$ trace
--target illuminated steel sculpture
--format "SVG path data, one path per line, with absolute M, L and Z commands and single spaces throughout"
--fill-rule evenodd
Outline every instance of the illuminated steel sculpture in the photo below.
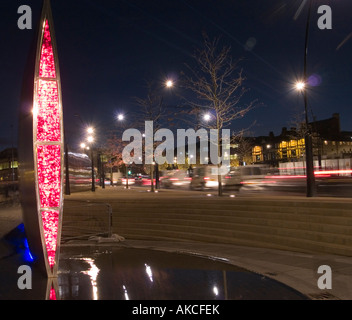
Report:
M 45 2 L 41 19 L 42 27 L 38 40 L 37 58 L 35 70 L 33 111 L 33 141 L 37 199 L 38 212 L 40 224 L 39 226 L 44 249 L 44 255 L 47 265 L 48 275 L 55 275 L 57 270 L 57 265 L 58 247 L 60 236 L 63 202 L 63 131 L 63 124 L 60 83 L 57 55 L 54 38 L 53 26 L 50 9 L 49 2 Z
M 32 162 L 25 150 L 29 146 L 24 146 L 24 142 L 20 143 L 23 147 L 19 151 L 22 156 L 20 160 L 20 168 L 22 160 L 22 170 L 20 170 L 20 183 L 21 193 L 29 192 L 22 196 L 23 219 L 30 249 L 40 262 L 42 268 L 44 263 L 48 278 L 57 277 L 59 247 L 61 232 L 63 205 L 63 171 L 64 155 L 63 118 L 60 77 L 51 9 L 49 0 L 44 0 L 39 26 L 33 75 L 35 80 L 32 89 L 33 116 L 32 123 L 33 141 Z M 23 105 L 22 107 L 22 135 L 20 139 L 24 140 L 28 139 L 23 132 L 28 132 L 28 121 L 23 116 Z M 35 196 L 35 206 L 33 198 L 33 192 Z

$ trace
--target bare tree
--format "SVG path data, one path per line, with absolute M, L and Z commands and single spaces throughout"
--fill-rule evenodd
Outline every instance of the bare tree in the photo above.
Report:
M 163 97 L 160 93 L 160 88 L 156 87 L 152 81 L 147 81 L 147 96 L 143 98 L 135 97 L 136 104 L 140 107 L 140 111 L 136 117 L 137 121 L 137 127 L 144 127 L 146 121 L 153 121 L 153 136 L 156 131 L 162 128 L 162 121 L 164 121 L 166 117 L 166 109 Z M 154 178 L 153 180 L 154 172 L 154 164 L 151 164 L 145 171 L 150 172 L 151 178 L 151 191 L 154 192 Z M 158 164 L 156 164 L 156 186 L 158 189 L 159 171 Z M 156 144 L 155 141 L 153 145 L 153 150 L 155 150 Z
M 296 136 L 291 138 L 297 138 L 301 139 L 305 137 L 309 131 L 305 122 L 304 113 L 305 112 L 299 112 L 301 111 L 297 110 L 296 111 L 292 116 L 292 117 L 288 123 L 291 128 L 295 128 Z
M 110 135 L 106 140 L 103 146 L 103 152 L 107 159 L 107 164 L 106 162 L 105 166 L 110 169 L 111 186 L 112 184 L 113 186 L 113 170 L 115 167 L 119 169 L 124 163 L 123 164 L 122 156 L 122 152 L 124 144 L 123 143 L 121 138 L 118 138 L 118 136 L 113 134 L 110 134 Z
M 234 132 L 232 136 L 231 143 L 237 145 L 236 149 L 235 150 L 237 155 L 237 159 L 236 160 L 239 164 L 245 162 L 252 162 L 252 151 L 254 144 L 253 145 L 253 141 L 254 140 L 249 137 L 245 137 L 244 133 L 245 131 L 244 130 L 237 133 Z
M 238 67 L 238 61 L 234 62 L 231 56 L 231 49 L 228 45 L 220 48 L 219 38 L 211 40 L 204 34 L 204 46 L 196 51 L 194 57 L 196 63 L 195 67 L 187 65 L 189 71 L 189 75 L 185 75 L 184 87 L 192 91 L 196 96 L 194 100 L 187 99 L 188 104 L 191 109 L 197 113 L 201 110 L 209 112 L 212 116 L 214 120 L 204 123 L 204 127 L 215 129 L 219 132 L 224 128 L 232 124 L 234 120 L 241 118 L 254 107 L 254 101 L 247 104 L 242 104 L 241 99 L 248 90 L 242 85 L 245 79 L 243 75 L 242 69 Z M 218 195 L 222 196 L 222 184 L 220 170 L 218 176 Z M 218 156 L 220 157 L 221 153 L 220 144 L 220 134 L 218 134 Z

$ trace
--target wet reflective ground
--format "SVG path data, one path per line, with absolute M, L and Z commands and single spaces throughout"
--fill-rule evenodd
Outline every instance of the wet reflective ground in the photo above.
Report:
M 76 255 L 77 248 L 65 247 L 60 258 L 57 292 L 55 298 L 66 300 L 182 300 L 218 300 L 257 299 L 261 300 L 268 299 L 273 300 L 306 299 L 305 296 L 281 283 L 261 275 L 256 274 L 229 264 L 211 259 L 186 254 L 168 253 L 159 251 L 142 249 L 113 247 L 112 249 L 107 247 L 87 247 L 81 249 L 86 252 Z
M 142 249 L 120 246 L 62 246 L 60 256 L 58 278 L 53 281 L 47 278 L 33 265 L 33 261 L 29 261 L 23 251 L 0 259 L 0 300 L 43 300 L 47 299 L 60 300 L 242 300 L 296 300 L 307 299 L 304 295 L 289 287 L 272 279 L 226 263 L 226 259 L 212 259 L 195 255 L 165 252 L 156 250 Z M 32 266 L 31 283 L 31 289 L 19 290 L 18 281 L 22 282 L 18 267 L 25 265 Z

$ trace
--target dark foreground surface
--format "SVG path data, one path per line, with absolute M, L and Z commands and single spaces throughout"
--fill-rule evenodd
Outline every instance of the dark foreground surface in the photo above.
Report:
M 301 300 L 306 298 L 303 294 L 277 281 L 264 276 L 230 264 L 209 258 L 192 256 L 187 254 L 162 252 L 153 250 L 112 246 L 94 246 L 78 247 L 71 246 L 62 248 L 57 283 L 55 283 L 55 295 L 51 294 L 51 298 L 66 300 L 244 300 Z M 50 283 L 33 269 L 33 282 L 31 290 L 20 290 L 16 284 L 20 276 L 14 267 L 20 264 L 23 257 L 19 254 L 1 260 L 1 280 L 0 299 L 50 299 Z

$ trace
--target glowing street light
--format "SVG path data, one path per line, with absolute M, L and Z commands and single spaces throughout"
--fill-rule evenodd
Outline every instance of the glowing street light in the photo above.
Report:
M 211 115 L 208 113 L 204 115 L 203 118 L 205 121 L 209 121 L 211 119 Z
M 173 81 L 171 80 L 167 80 L 166 83 L 166 87 L 169 88 L 173 87 Z
M 94 142 L 94 137 L 92 136 L 88 136 L 87 139 L 88 142 L 90 143 Z
M 305 89 L 305 83 L 301 81 L 300 81 L 296 83 L 295 86 L 297 90 L 302 91 Z
M 81 143 L 80 146 L 83 150 L 84 149 L 86 148 L 86 144 L 85 143 Z
M 94 132 L 94 128 L 90 127 L 87 128 L 87 133 L 89 134 L 93 134 Z
M 124 115 L 123 114 L 119 114 L 117 117 L 118 120 L 120 121 L 124 120 Z

